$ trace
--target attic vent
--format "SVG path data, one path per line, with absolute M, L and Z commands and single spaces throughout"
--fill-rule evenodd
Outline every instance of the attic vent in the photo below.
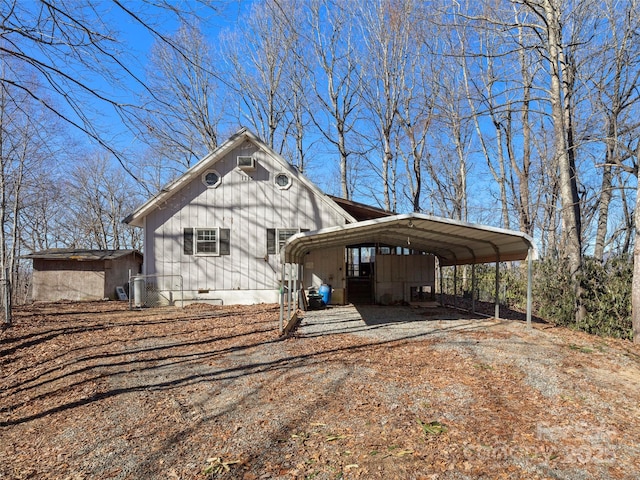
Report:
M 255 159 L 251 156 L 238 156 L 237 159 L 237 166 L 244 171 L 252 171 L 256 170 Z

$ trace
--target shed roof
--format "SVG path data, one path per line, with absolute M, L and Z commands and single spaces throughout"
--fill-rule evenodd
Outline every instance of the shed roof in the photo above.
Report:
M 526 259 L 530 249 L 535 258 L 536 252 L 532 238 L 520 232 L 414 213 L 383 217 L 315 231 L 300 233 L 290 238 L 284 246 L 283 261 L 291 263 L 303 263 L 305 255 L 312 250 L 333 247 L 372 243 L 404 247 L 437 255 L 442 266 L 522 260 Z
M 75 249 L 69 248 L 61 248 L 59 249 L 49 249 L 22 256 L 25 258 L 55 260 L 88 261 L 107 260 L 114 260 L 132 254 L 137 254 L 142 260 L 142 255 L 138 250 L 128 249 L 106 250 Z

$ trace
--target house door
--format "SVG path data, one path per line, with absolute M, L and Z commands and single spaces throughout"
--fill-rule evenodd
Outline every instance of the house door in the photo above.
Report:
M 353 246 L 347 248 L 347 263 L 346 267 L 347 275 L 347 301 L 354 304 L 370 304 L 374 303 L 375 293 L 374 295 L 375 257 L 375 246 Z

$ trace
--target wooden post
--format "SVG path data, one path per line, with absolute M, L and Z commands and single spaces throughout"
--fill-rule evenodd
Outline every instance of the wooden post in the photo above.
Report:
M 280 293 L 280 304 L 279 327 L 279 332 L 282 336 L 284 329 L 283 321 L 284 319 L 284 286 L 285 264 L 281 262 L 281 271 L 280 290 L 279 295 Z

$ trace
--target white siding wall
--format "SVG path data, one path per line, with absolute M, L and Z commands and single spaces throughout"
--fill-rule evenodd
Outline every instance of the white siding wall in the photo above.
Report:
M 344 291 L 346 286 L 345 265 L 345 249 L 341 247 L 312 251 L 306 256 L 304 264 L 304 285 L 306 289 L 313 287 L 318 288 L 323 284 L 330 284 L 333 290 L 332 299 L 332 304 L 340 304 L 344 303 Z
M 218 188 L 207 188 L 199 178 L 195 178 L 146 219 L 145 256 L 147 274 L 181 274 L 184 280 L 185 298 L 203 300 L 221 299 L 225 303 L 253 303 L 261 301 L 277 301 L 280 260 L 279 255 L 267 255 L 266 228 L 298 228 L 314 230 L 346 223 L 345 219 L 301 183 L 290 171 L 248 141 L 232 151 L 212 166 L 223 178 Z M 183 228 L 230 228 L 231 244 L 230 255 L 212 256 L 185 255 L 183 251 Z M 244 173 L 235 166 L 237 155 L 255 155 L 257 171 Z M 289 173 L 293 178 L 293 185 L 287 190 L 280 190 L 274 183 L 274 176 L 282 172 Z M 209 293 L 198 293 L 198 290 L 209 290 Z
M 431 255 L 377 255 L 376 260 L 376 302 L 384 302 L 385 298 L 391 302 L 410 301 L 410 288 L 414 287 L 430 285 L 432 289 L 435 288 L 435 257 Z

